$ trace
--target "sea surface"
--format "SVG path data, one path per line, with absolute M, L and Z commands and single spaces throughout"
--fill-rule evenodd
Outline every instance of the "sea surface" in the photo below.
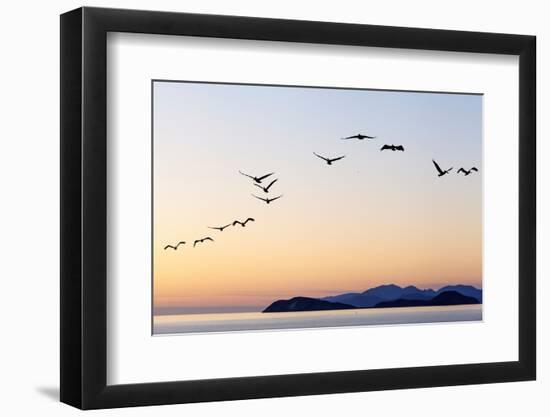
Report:
M 408 324 L 445 322 L 478 321 L 482 320 L 482 304 L 470 305 L 386 308 L 299 312 L 264 313 L 258 312 L 211 314 L 157 315 L 153 317 L 153 333 L 157 335 L 165 334 L 216 332 L 269 330 L 280 329 L 296 329 L 330 327 Z

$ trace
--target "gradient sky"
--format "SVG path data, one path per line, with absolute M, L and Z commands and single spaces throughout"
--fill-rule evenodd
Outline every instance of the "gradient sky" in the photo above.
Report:
M 168 82 L 155 81 L 153 97 L 154 199 L 154 307 L 157 312 L 168 309 L 192 312 L 259 311 L 277 299 L 300 295 L 316 297 L 364 289 L 386 283 L 437 288 L 448 284 L 461 283 L 482 286 L 482 173 L 465 177 L 455 173 L 460 166 L 482 168 L 482 96 L 450 94 Z M 250 196 L 264 194 L 237 170 L 259 175 L 274 171 L 279 181 L 270 189 L 272 195 L 284 194 L 283 198 L 268 205 Z M 228 228 L 222 233 L 208 228 L 251 216 L 257 220 L 243 228 Z M 433 157 L 443 167 L 454 167 L 452 174 L 438 179 L 431 161 Z M 332 156 L 347 156 L 329 167 L 311 152 Z M 373 141 L 339 140 L 359 132 L 377 136 Z M 186 239 L 188 244 L 177 251 L 163 251 L 164 245 Z M 403 144 L 405 152 L 379 151 L 383 144 Z M 210 235 L 216 240 L 192 249 L 193 239 Z

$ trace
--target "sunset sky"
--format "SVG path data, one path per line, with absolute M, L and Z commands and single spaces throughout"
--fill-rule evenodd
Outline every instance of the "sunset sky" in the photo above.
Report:
M 168 82 L 155 81 L 153 90 L 154 260 L 153 282 L 155 311 L 171 310 L 186 312 L 260 311 L 276 299 L 304 296 L 321 297 L 390 283 L 436 289 L 447 284 L 463 283 L 482 287 L 482 171 L 467 177 L 455 173 L 460 166 L 482 168 L 482 96 L 450 94 Z M 259 176 L 274 171 L 279 181 L 270 189 L 270 196 L 285 195 L 268 206 L 250 195 L 266 196 L 250 180 L 238 174 L 239 170 Z M 207 229 L 249 217 L 257 219 L 245 228 L 231 226 L 223 232 Z M 433 157 L 443 168 L 455 167 L 451 174 L 438 179 L 431 161 Z M 371 141 L 339 140 L 360 132 L 378 137 Z M 333 157 L 347 155 L 330 167 L 311 152 Z M 404 145 L 405 152 L 379 151 L 383 144 Z M 177 251 L 163 250 L 164 246 L 182 240 L 189 242 Z M 216 240 L 192 247 L 193 240 L 209 235 Z

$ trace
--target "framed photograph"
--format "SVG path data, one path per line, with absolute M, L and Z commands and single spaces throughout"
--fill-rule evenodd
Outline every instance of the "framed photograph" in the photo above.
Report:
M 533 380 L 536 374 L 535 37 L 531 36 L 85 7 L 61 15 L 61 401 L 85 409 Z

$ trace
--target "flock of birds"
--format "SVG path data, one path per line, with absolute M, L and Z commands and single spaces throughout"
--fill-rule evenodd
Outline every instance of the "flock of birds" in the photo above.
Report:
M 243 221 L 235 220 L 232 222 L 222 226 L 218 226 L 208 227 L 211 229 L 217 230 L 223 232 L 227 227 L 240 225 L 241 227 L 245 227 L 248 222 L 254 222 L 256 219 L 249 217 Z M 214 238 L 207 236 L 199 239 L 194 240 L 193 247 L 196 247 L 197 244 L 207 242 L 214 242 Z M 179 245 L 185 245 L 187 241 L 179 241 L 176 245 L 169 244 L 164 247 L 164 250 L 172 249 L 173 251 L 178 250 Z
M 332 165 L 334 161 L 335 162 L 344 158 L 347 155 L 342 155 L 337 157 L 331 158 L 317 154 L 316 152 L 312 152 L 315 156 L 325 161 L 328 165 Z M 354 139 L 359 140 L 370 139 L 368 140 L 376 139 L 376 136 L 372 136 L 366 135 L 360 133 L 355 135 L 341 138 L 343 140 L 349 140 Z M 436 169 L 438 177 L 441 177 L 451 172 L 453 167 L 446 169 L 442 169 L 436 161 L 432 159 L 432 161 Z M 384 144 L 380 149 L 380 151 L 389 150 L 394 151 L 400 151 L 404 152 L 404 146 L 391 144 L 392 145 Z M 457 174 L 463 173 L 465 177 L 469 175 L 473 172 L 478 172 L 478 168 L 472 166 L 469 170 L 462 167 L 457 171 Z
M 263 181 L 275 174 L 274 172 L 259 176 L 250 175 L 239 170 L 240 174 L 251 179 L 253 185 L 261 189 L 265 194 L 269 194 L 271 188 L 279 179 L 273 179 L 268 185 L 264 185 Z M 247 217 L 244 221 L 236 220 L 221 226 L 208 226 L 208 228 L 222 232 L 227 228 L 231 226 L 233 227 L 237 226 L 246 227 L 247 223 L 256 221 L 251 217 Z M 251 195 L 269 205 L 273 201 L 277 200 L 283 196 L 282 194 L 275 197 L 269 197 L 269 195 L 265 197 L 260 197 L 254 194 Z M 199 239 L 194 240 L 193 247 L 200 243 L 209 242 L 214 242 L 214 239 L 210 235 Z M 172 250 L 176 251 L 180 245 L 185 245 L 187 241 L 181 241 L 176 244 L 169 244 L 164 247 L 164 250 L 172 249 Z
M 266 197 L 261 197 L 251 193 L 251 195 L 257 199 L 269 204 L 283 197 L 283 194 L 273 197 L 268 196 L 271 188 L 278 180 L 277 178 L 273 179 L 266 185 L 262 182 L 276 173 L 272 172 L 261 176 L 252 175 L 239 171 L 240 174 L 251 179 L 253 185 L 262 190 L 266 194 Z M 255 218 L 249 217 L 243 221 L 236 220 L 222 226 L 209 226 L 209 228 L 223 232 L 226 228 L 238 226 L 245 227 L 248 222 L 254 222 Z M 344 159 L 346 155 L 331 158 L 312 152 L 315 156 L 325 161 L 327 165 L 331 165 L 335 162 Z M 358 133 L 359 134 L 341 138 L 343 140 L 364 140 L 366 139 L 371 140 L 376 139 L 376 136 L 371 136 Z M 390 150 L 394 152 L 399 151 L 404 152 L 404 145 L 384 144 L 380 149 L 380 151 Z M 441 177 L 450 173 L 454 168 L 442 169 L 438 163 L 432 159 L 433 164 L 437 172 L 437 176 Z M 468 169 L 462 167 L 457 170 L 457 174 L 463 173 L 465 177 L 479 170 L 475 166 Z M 214 242 L 213 237 L 208 236 L 194 240 L 193 247 L 200 243 L 209 242 Z M 164 250 L 172 249 L 176 251 L 180 245 L 185 245 L 187 241 L 179 241 L 176 245 L 169 244 L 164 247 Z
M 261 189 L 265 193 L 267 194 L 274 183 L 278 181 L 278 179 L 273 180 L 266 186 L 262 186 L 262 181 L 274 174 L 274 172 L 266 174 L 260 177 L 247 174 L 241 171 L 239 171 L 240 174 L 249 178 L 253 179 L 253 185 Z M 268 196 L 264 198 L 254 195 L 256 194 L 250 194 L 254 197 L 268 204 L 282 197 L 282 194 L 276 197 L 271 198 Z

